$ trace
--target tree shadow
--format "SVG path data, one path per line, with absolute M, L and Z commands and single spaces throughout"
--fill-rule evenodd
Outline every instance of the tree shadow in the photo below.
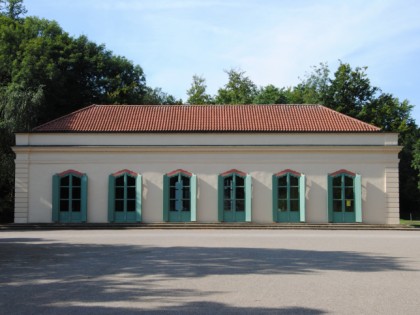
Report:
M 184 288 L 170 289 L 167 284 L 182 279 L 202 278 L 215 275 L 241 275 L 258 274 L 262 275 L 297 274 L 307 274 L 325 271 L 376 272 L 392 270 L 411 271 L 405 267 L 401 258 L 372 255 L 355 252 L 252 248 L 184 247 L 158 247 L 131 245 L 57 243 L 47 239 L 23 238 L 0 239 L 0 307 L 5 314 L 24 313 L 29 310 L 35 313 L 50 313 L 53 309 L 62 314 L 78 313 L 82 311 L 107 314 L 118 311 L 114 306 L 105 307 L 101 304 L 138 303 L 158 303 L 164 300 L 175 303 L 179 299 L 185 299 L 198 296 L 203 300 L 221 292 L 216 291 L 202 291 Z M 258 308 L 251 310 L 234 307 L 220 303 L 191 303 L 169 308 L 160 305 L 158 309 L 144 311 L 127 308 L 124 312 L 130 314 L 167 312 L 184 314 L 197 312 L 202 307 L 222 313 L 237 314 L 246 312 L 264 314 L 323 314 L 322 310 L 299 308 L 272 309 Z M 98 306 L 85 306 L 92 303 Z

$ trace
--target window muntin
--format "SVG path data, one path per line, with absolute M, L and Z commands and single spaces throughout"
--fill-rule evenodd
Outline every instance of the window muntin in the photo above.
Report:
M 114 206 L 115 212 L 132 212 L 136 211 L 136 200 L 137 196 L 136 183 L 136 178 L 128 173 L 125 173 L 115 178 L 115 188 L 114 186 L 115 191 Z
M 332 191 L 333 212 L 355 212 L 355 196 L 354 181 L 354 177 L 344 173 L 334 176 L 332 182 L 333 186 Z
M 223 183 L 224 183 L 223 187 L 224 205 L 224 211 L 228 211 L 245 212 L 245 179 L 241 176 L 237 174 L 232 174 L 224 178 Z
M 291 211 L 296 212 L 300 210 L 299 183 L 299 177 L 291 173 L 287 173 L 278 177 L 277 178 L 278 189 L 277 193 L 278 207 L 278 211 L 285 212 Z
M 74 174 L 68 174 L 62 177 L 61 177 L 59 182 L 60 187 L 60 191 L 59 210 L 61 212 L 81 212 L 81 178 Z
M 187 212 L 191 211 L 191 195 L 190 178 L 182 173 L 178 173 L 173 176 L 169 178 L 169 211 L 173 212 L 180 211 Z

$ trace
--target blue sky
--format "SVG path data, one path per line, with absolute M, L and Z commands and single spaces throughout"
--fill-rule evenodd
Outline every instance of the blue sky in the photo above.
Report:
M 273 84 L 279 87 L 293 86 L 311 70 L 311 66 L 326 62 L 332 70 L 336 69 L 339 59 L 353 66 L 368 66 L 367 72 L 372 84 L 401 99 L 407 99 L 414 105 L 413 116 L 420 125 L 420 1 L 411 0 L 320 0 L 316 1 L 300 0 L 152 0 L 25 0 L 24 4 L 28 10 L 28 14 L 56 21 L 72 36 L 86 35 L 92 41 L 105 44 L 108 49 L 131 60 L 143 67 L 148 86 L 159 87 L 178 98 L 186 99 L 186 90 L 190 87 L 194 73 L 207 79 L 208 93 L 213 94 L 228 81 L 224 70 L 235 68 L 242 69 L 259 86 Z

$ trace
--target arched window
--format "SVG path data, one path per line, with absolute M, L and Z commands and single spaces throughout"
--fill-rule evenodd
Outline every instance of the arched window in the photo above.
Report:
M 74 170 L 70 170 L 53 175 L 52 213 L 52 222 L 73 223 L 87 222 L 87 175 Z
M 361 188 L 361 176 L 352 172 L 345 170 L 340 170 L 328 175 L 328 216 L 329 222 L 340 223 L 362 222 Z
M 123 170 L 109 175 L 108 204 L 108 218 L 109 222 L 115 222 L 119 223 L 128 222 L 141 222 L 142 192 L 142 178 L 140 174 L 127 170 Z
M 196 221 L 196 201 L 197 179 L 196 175 L 184 170 L 179 169 L 164 175 L 163 212 L 164 221 L 175 222 L 185 222 Z
M 251 196 L 252 192 L 251 187 L 251 176 L 235 169 L 219 174 L 218 192 L 219 196 L 219 206 L 218 217 L 220 222 L 251 222 Z
M 305 175 L 302 174 L 289 169 L 283 171 L 273 175 L 273 183 L 272 187 L 273 199 L 273 221 L 278 222 L 305 222 L 305 190 L 306 186 L 305 179 Z

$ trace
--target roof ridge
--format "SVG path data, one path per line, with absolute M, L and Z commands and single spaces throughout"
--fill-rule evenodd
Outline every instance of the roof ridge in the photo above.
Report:
M 69 116 L 76 114 L 76 113 L 84 111 L 94 107 L 98 106 L 97 104 L 93 104 L 85 107 L 83 107 L 75 111 L 69 113 L 63 116 L 58 117 L 52 120 L 38 126 L 33 128 L 32 130 L 35 131 L 51 124 L 59 120 L 61 120 Z

